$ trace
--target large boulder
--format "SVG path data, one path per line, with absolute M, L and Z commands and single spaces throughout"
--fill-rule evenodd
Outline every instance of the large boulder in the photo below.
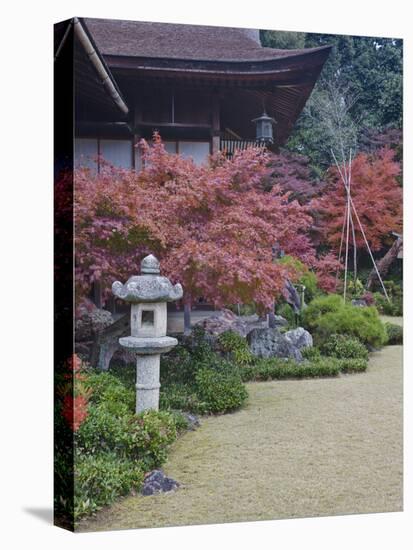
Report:
M 112 314 L 108 311 L 98 308 L 89 300 L 85 300 L 77 309 L 76 313 L 75 330 L 75 338 L 77 342 L 84 342 L 93 340 L 95 336 L 111 325 L 114 321 Z
M 249 344 L 251 353 L 257 357 L 266 358 L 276 357 L 279 358 L 293 359 L 297 361 L 302 361 L 302 355 L 299 349 L 295 346 L 276 328 L 254 328 L 247 336 L 247 340 Z
M 244 320 L 236 315 L 231 311 L 227 309 L 222 309 L 221 311 L 217 312 L 210 316 L 197 322 L 195 326 L 199 326 L 203 328 L 208 335 L 217 336 L 224 332 L 231 330 L 245 337 L 253 327 L 252 325 L 254 320 L 248 319 Z M 258 316 L 256 316 L 256 322 L 258 322 Z
M 313 339 L 311 334 L 302 327 L 297 328 L 292 330 L 287 331 L 284 335 L 287 340 L 294 346 L 299 349 L 313 346 Z

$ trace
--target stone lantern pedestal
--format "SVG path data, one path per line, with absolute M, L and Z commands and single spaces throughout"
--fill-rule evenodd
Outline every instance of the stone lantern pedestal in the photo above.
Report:
M 112 286 L 112 292 L 117 297 L 131 303 L 131 335 L 119 339 L 120 345 L 136 354 L 137 358 L 136 395 L 136 413 L 151 409 L 158 410 L 159 406 L 160 371 L 160 354 L 168 352 L 178 343 L 177 339 L 166 336 L 167 320 L 167 302 L 180 299 L 183 294 L 182 286 L 178 284 L 173 286 L 168 278 L 160 276 L 160 263 L 152 254 L 141 260 L 141 275 L 131 277 L 124 285 L 118 281 L 114 282 Z

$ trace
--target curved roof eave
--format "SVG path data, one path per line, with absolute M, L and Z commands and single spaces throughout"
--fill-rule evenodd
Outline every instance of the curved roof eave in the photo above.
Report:
M 291 55 L 275 58 L 251 60 L 203 60 L 131 56 L 117 55 L 103 55 L 109 67 L 116 69 L 130 69 L 148 71 L 159 71 L 165 73 L 196 73 L 200 74 L 240 76 L 244 75 L 253 76 L 274 75 L 283 74 L 297 70 L 309 70 L 318 68 L 320 72 L 331 50 L 331 46 L 310 49 L 306 52 L 295 53 Z

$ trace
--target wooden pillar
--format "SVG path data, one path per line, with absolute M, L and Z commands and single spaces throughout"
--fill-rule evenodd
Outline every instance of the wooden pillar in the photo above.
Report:
M 140 97 L 136 95 L 134 104 L 133 125 L 133 168 L 137 171 L 139 171 L 141 167 L 137 161 L 138 156 L 138 152 L 136 146 L 139 142 L 142 136 L 140 132 L 140 125 L 142 121 L 143 117 L 142 108 L 142 101 Z
M 218 92 L 214 90 L 212 98 L 212 154 L 217 153 L 220 149 L 220 97 Z

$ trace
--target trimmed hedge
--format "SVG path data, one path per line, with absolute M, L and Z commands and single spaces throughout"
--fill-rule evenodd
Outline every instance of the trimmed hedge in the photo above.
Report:
M 241 376 L 232 372 L 220 372 L 205 368 L 197 372 L 196 379 L 197 394 L 200 400 L 199 412 L 204 413 L 216 413 L 233 411 L 241 407 L 248 397 L 247 391 L 242 382 Z
M 346 358 L 344 359 L 338 359 L 338 365 L 340 372 L 344 373 L 348 373 L 365 372 L 369 363 L 366 359 L 358 358 Z
M 341 373 L 364 372 L 367 368 L 368 363 L 366 359 L 354 358 L 348 358 L 340 359 L 333 357 L 324 357 L 320 356 L 309 362 L 297 363 L 294 361 L 286 361 L 270 359 L 262 359 L 253 366 L 246 366 L 241 369 L 241 375 L 244 382 L 251 381 L 260 381 L 290 379 L 296 379 L 322 377 L 332 377 L 337 376 Z
M 316 377 L 325 377 L 338 376 L 340 369 L 336 360 L 328 359 L 322 359 L 309 363 L 297 363 L 293 361 L 288 361 L 282 362 L 270 359 L 264 359 L 259 361 L 256 365 L 244 367 L 241 371 L 242 381 L 263 381 L 277 379 L 279 380 L 291 378 L 296 379 Z

